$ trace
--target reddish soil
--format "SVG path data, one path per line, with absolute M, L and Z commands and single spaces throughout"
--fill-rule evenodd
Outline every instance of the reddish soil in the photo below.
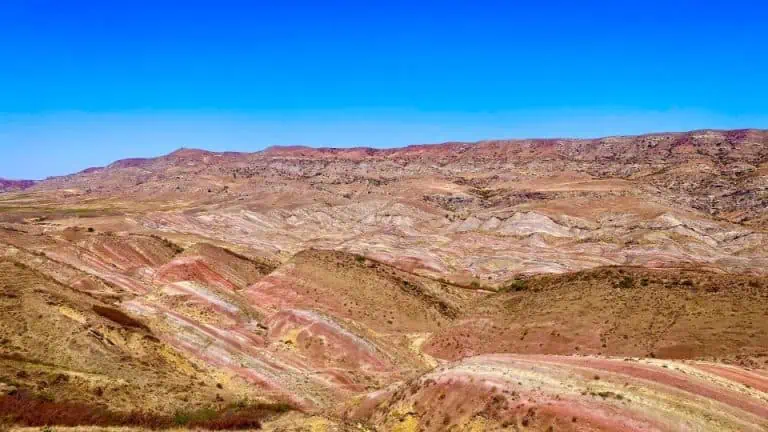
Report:
M 165 265 L 162 266 L 157 270 L 156 281 L 160 283 L 170 283 L 182 281 L 195 281 L 205 285 L 211 285 L 221 289 L 235 291 L 237 287 L 207 265 L 202 257 L 194 257 L 188 257 L 178 258 Z

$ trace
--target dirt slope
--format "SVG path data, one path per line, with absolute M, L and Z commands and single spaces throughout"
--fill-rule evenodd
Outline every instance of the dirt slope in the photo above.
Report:
M 45 275 L 18 262 L 1 259 L 0 264 L 0 360 L 0 381 L 8 385 L 56 399 L 102 404 L 120 410 L 138 409 L 167 412 L 182 406 L 197 406 L 214 402 L 217 394 L 225 392 L 216 388 L 215 374 L 204 365 L 187 359 L 161 342 L 144 323 L 122 312 L 113 305 L 101 302 L 54 281 Z
M 764 367 L 768 362 L 768 324 L 762 317 L 768 316 L 768 279 L 761 277 L 726 275 L 694 270 L 663 271 L 638 268 L 602 268 L 561 275 L 540 276 L 508 283 L 502 292 L 482 299 L 453 325 L 434 334 L 425 344 L 425 351 L 436 357 L 453 360 L 466 356 L 486 353 L 591 354 L 687 359 L 702 358 L 741 361 L 748 365 Z
M 379 430 L 396 431 L 494 431 L 501 430 L 564 431 L 763 431 L 768 424 L 768 375 L 710 363 L 587 357 L 490 355 L 471 358 L 439 368 L 415 380 L 371 394 L 352 402 L 346 412 L 349 419 L 366 419 Z

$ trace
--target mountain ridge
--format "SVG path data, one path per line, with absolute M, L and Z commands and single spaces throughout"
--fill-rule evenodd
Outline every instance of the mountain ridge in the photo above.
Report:
M 87 168 L 74 173 L 50 177 L 45 180 L 99 171 L 108 168 L 124 168 L 140 166 L 157 160 L 175 158 L 191 158 L 208 156 L 225 157 L 253 157 L 258 155 L 271 156 L 283 156 L 298 155 L 305 156 L 334 155 L 356 157 L 394 155 L 403 155 L 412 152 L 432 152 L 464 150 L 472 146 L 505 145 L 526 145 L 533 148 L 567 143 L 578 144 L 589 144 L 668 137 L 689 138 L 696 135 L 707 134 L 721 134 L 725 137 L 737 141 L 750 134 L 767 141 L 768 129 L 746 128 L 742 129 L 703 129 L 675 132 L 657 132 L 635 135 L 614 135 L 590 138 L 570 138 L 566 137 L 548 138 L 485 139 L 476 141 L 449 141 L 440 143 L 412 144 L 396 147 L 378 148 L 362 146 L 348 147 L 293 145 L 272 145 L 256 152 L 215 151 L 199 148 L 182 147 L 166 154 L 153 157 L 118 159 L 104 166 Z

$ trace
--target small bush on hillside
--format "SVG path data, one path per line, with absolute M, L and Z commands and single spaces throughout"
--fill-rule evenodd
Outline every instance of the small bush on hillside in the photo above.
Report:
M 216 411 L 210 408 L 203 408 L 191 411 L 177 411 L 174 415 L 174 423 L 179 426 L 185 426 L 193 423 L 197 424 L 209 421 L 216 417 L 217 413 Z
M 505 284 L 501 291 L 504 292 L 513 292 L 526 291 L 528 288 L 528 284 L 526 280 L 519 279 L 515 279 Z
M 151 237 L 162 242 L 164 246 L 165 246 L 173 250 L 174 254 L 179 254 L 183 252 L 184 252 L 184 248 L 163 237 L 156 235 L 153 234 L 149 236 Z
M 634 279 L 630 276 L 626 275 L 628 276 L 624 276 L 618 283 L 617 286 L 620 288 L 625 289 L 632 288 L 634 285 Z

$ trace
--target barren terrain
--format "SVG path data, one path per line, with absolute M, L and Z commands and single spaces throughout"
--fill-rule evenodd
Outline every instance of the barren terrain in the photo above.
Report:
M 553 430 L 768 431 L 768 130 L 702 131 L 586 140 L 564 139 L 490 141 L 413 146 L 398 149 L 278 147 L 255 153 L 216 153 L 186 148 L 155 159 L 131 159 L 37 182 L 0 183 L 0 419 L 16 427 L 63 426 L 126 428 L 262 428 L 266 430 Z M 31 406 L 41 415 L 23 415 Z

